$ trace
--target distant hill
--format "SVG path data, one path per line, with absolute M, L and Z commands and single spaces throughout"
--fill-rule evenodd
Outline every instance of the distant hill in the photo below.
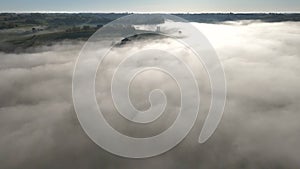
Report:
M 43 45 L 50 45 L 55 42 L 71 39 L 77 39 L 86 40 L 99 28 L 108 23 L 123 16 L 130 15 L 130 13 L 0 13 L 0 51 L 5 52 L 24 52 L 28 48 Z M 228 21 L 251 20 L 259 20 L 265 22 L 271 22 L 300 21 L 300 14 L 296 13 L 286 14 L 269 13 L 269 14 L 264 13 L 246 14 L 222 13 L 204 13 L 200 14 L 173 14 L 191 22 L 208 23 L 218 23 Z M 161 17 L 154 17 L 147 21 L 147 23 L 139 17 L 139 20 L 135 20 L 135 23 L 142 24 L 156 24 L 165 22 Z M 126 24 L 131 24 L 129 20 L 127 23 L 125 19 Z

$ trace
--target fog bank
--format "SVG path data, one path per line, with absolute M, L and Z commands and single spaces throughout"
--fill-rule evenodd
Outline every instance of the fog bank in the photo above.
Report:
M 206 114 L 209 107 L 210 94 L 208 80 L 202 67 L 190 60 L 194 71 L 198 72 L 197 79 L 200 83 L 201 99 L 201 109 L 199 118 L 186 139 L 173 149 L 159 156 L 147 159 L 135 160 L 118 157 L 106 152 L 91 141 L 82 129 L 76 117 L 72 101 L 72 75 L 75 62 L 83 43 L 63 43 L 39 49 L 34 53 L 18 54 L 12 54 L 0 53 L 0 151 L 0 168 L 126 168 L 160 168 L 164 169 L 183 168 L 230 168 L 234 169 L 247 168 L 297 168 L 300 164 L 300 125 L 299 121 L 300 83 L 300 22 L 267 23 L 259 22 L 228 22 L 220 24 L 206 24 L 192 23 L 204 33 L 216 50 L 225 69 L 228 92 L 227 103 L 222 121 L 213 136 L 204 144 L 198 144 L 197 140 Z M 170 78 L 163 74 L 147 72 L 143 75 L 136 78 L 132 94 L 133 104 L 139 109 L 145 110 L 149 106 L 147 92 L 154 88 L 159 87 L 165 89 L 169 100 L 166 115 L 153 127 L 147 126 L 141 128 L 149 132 L 142 132 L 133 124 L 129 124 L 117 114 L 111 103 L 107 89 L 107 84 L 100 83 L 107 76 L 97 76 L 99 81 L 97 97 L 100 104 L 105 104 L 106 119 L 119 131 L 133 136 L 142 136 L 156 134 L 167 128 L 174 121 L 174 116 L 167 114 L 177 110 L 179 105 L 178 96 L 178 88 Z M 165 40 L 160 42 L 162 47 L 183 52 Z M 109 71 L 114 62 L 107 58 L 105 66 L 101 69 Z M 123 50 L 120 56 L 125 55 L 127 50 Z M 118 58 L 117 53 L 110 58 Z

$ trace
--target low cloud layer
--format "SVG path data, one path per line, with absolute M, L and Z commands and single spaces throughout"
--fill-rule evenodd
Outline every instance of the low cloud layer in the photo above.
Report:
M 292 22 L 273 23 L 251 22 L 228 22 L 221 24 L 195 24 L 207 37 L 215 48 L 225 69 L 228 92 L 227 104 L 222 121 L 215 133 L 205 144 L 198 144 L 197 140 L 209 105 L 209 89 L 206 78 L 202 78 L 202 73 L 198 73 L 202 100 L 200 116 L 195 126 L 185 140 L 169 152 L 153 158 L 138 160 L 127 159 L 115 156 L 103 150 L 91 141 L 82 129 L 78 121 L 73 107 L 71 90 L 72 84 L 72 75 L 75 62 L 83 43 L 64 43 L 40 49 L 35 53 L 27 54 L 0 54 L 0 151 L 0 168 L 127 168 L 208 168 L 247 168 L 296 168 L 300 165 L 299 161 L 300 151 L 300 126 L 299 122 L 300 82 L 300 28 L 300 23 Z M 145 82 L 147 73 L 137 78 L 133 89 L 140 88 L 137 92 L 133 91 L 133 102 L 136 107 L 142 110 L 149 107 L 147 91 L 161 84 L 170 98 L 178 95 L 176 86 L 169 77 L 158 73 L 152 82 Z M 98 96 L 100 104 L 105 103 L 106 117 L 113 126 L 120 131 L 129 135 L 140 136 L 146 136 L 137 130 L 137 126 L 130 124 L 124 125 L 126 121 L 116 116 L 110 100 L 104 102 L 107 96 L 105 92 L 106 86 L 100 84 Z M 173 120 L 172 116 L 165 115 L 155 127 L 151 128 L 150 135 L 161 131 L 161 127 L 165 129 Z M 175 111 L 179 101 L 172 98 L 169 104 L 168 111 Z M 194 64 L 194 71 L 199 70 Z M 164 118 L 167 123 L 161 123 Z M 107 65 L 112 64 L 107 60 Z

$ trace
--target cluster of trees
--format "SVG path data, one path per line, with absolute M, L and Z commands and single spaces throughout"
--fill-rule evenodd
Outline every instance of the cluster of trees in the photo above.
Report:
M 1 22 L 0 27 L 0 29 L 8 29 L 18 27 L 18 24 L 12 23 L 8 23 L 10 22 L 6 23 L 8 22 Z
M 103 26 L 101 25 L 93 26 L 85 25 L 81 27 L 79 26 L 74 26 L 70 28 L 66 29 L 66 32 L 73 32 L 88 31 L 95 31 Z

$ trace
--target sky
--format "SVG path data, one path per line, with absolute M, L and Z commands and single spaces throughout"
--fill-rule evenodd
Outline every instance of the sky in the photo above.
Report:
M 42 11 L 50 11 L 73 12 L 165 12 L 169 13 L 176 12 L 300 12 L 300 1 L 298 0 L 235 0 L 163 0 L 111 0 L 107 1 L 101 0 L 50 0 L 4 0 L 0 0 L 0 12 L 19 12 Z

